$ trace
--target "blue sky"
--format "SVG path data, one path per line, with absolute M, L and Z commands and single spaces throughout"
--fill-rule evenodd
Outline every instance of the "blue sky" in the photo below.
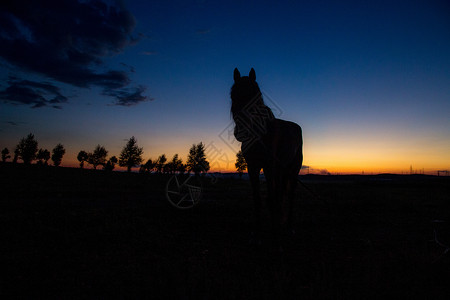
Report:
M 253 67 L 267 104 L 277 110 L 279 117 L 299 123 L 303 127 L 305 163 L 313 169 L 335 172 L 408 172 L 410 167 L 430 172 L 450 168 L 450 7 L 447 1 L 381 1 L 377 2 L 347 1 L 230 1 L 223 3 L 204 1 L 140 1 L 108 2 L 109 14 L 102 13 L 99 5 L 86 1 L 39 1 L 53 23 L 61 22 L 61 30 L 28 23 L 26 13 L 20 14 L 2 4 L 2 10 L 19 29 L 20 35 L 4 23 L 0 36 L 13 49 L 13 40 L 30 41 L 33 61 L 20 57 L 21 49 L 0 51 L 0 147 L 13 148 L 21 138 L 30 132 L 34 133 L 41 147 L 52 149 L 60 141 L 68 150 L 62 165 L 73 165 L 79 150 L 92 151 L 97 144 L 104 145 L 111 155 L 118 155 L 126 140 L 134 135 L 144 150 L 144 158 L 156 158 L 163 153 L 170 157 L 177 152 L 184 160 L 191 145 L 201 141 L 210 146 L 209 156 L 216 161 L 212 165 L 218 170 L 231 170 L 234 166 L 235 152 L 240 146 L 225 135 L 231 125 L 229 90 L 233 82 L 232 73 L 236 66 L 244 75 Z M 26 101 L 13 95 L 11 87 L 25 87 L 34 91 L 35 101 Z M 53 3 L 74 7 L 69 12 Z M 111 26 L 106 30 L 101 28 L 99 19 Z M 52 46 L 59 51 L 40 51 Z M 74 19 L 73 28 L 67 25 L 69 18 Z M 41 60 L 47 63 L 47 67 L 34 63 Z M 61 12 L 68 14 L 65 18 L 55 17 Z M 46 103 L 35 94 L 45 94 Z M 42 38 L 33 40 L 33 34 Z

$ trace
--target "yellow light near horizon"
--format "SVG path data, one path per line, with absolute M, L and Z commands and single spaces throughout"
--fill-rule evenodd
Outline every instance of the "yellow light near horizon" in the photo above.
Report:
M 353 173 L 408 173 L 411 165 L 414 170 L 423 170 L 427 173 L 450 169 L 450 150 L 450 141 L 440 141 L 436 144 L 429 141 L 417 141 L 409 139 L 397 139 L 393 137 L 382 137 L 378 136 L 367 137 L 355 136 L 345 139 L 327 136 L 323 138 L 311 139 L 306 138 L 304 146 L 304 160 L 303 164 L 310 167 L 310 172 L 317 172 L 325 170 L 333 174 L 338 173 L 342 174 Z M 191 143 L 184 141 L 174 141 L 170 143 L 141 143 L 144 148 L 144 163 L 148 158 L 157 159 L 160 154 L 165 154 L 169 161 L 176 152 L 185 164 Z M 227 146 L 217 141 L 215 145 L 223 156 L 221 161 L 221 156 L 209 157 L 206 153 L 211 167 L 210 172 L 235 172 L 236 153 Z M 79 150 L 73 151 L 69 149 L 63 159 L 62 166 L 79 167 L 79 162 L 75 159 Z M 110 155 L 120 155 L 120 147 L 112 148 Z M 302 174 L 308 171 L 304 170 Z
M 319 149 L 310 153 L 306 153 L 305 165 L 309 165 L 317 169 L 326 169 L 330 172 L 362 172 L 382 172 L 399 173 L 409 171 L 410 166 L 412 165 L 419 169 L 435 170 L 448 167 L 450 160 L 449 156 L 442 155 L 437 154 L 431 150 L 424 150 L 416 154 L 414 149 L 403 149 L 381 148 L 365 149 L 351 148 L 341 149 L 337 148 L 332 151 L 328 151 Z

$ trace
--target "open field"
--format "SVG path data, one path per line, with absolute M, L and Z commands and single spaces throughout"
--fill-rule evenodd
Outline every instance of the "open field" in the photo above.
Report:
M 301 176 L 301 180 L 324 201 L 318 200 L 300 185 L 295 208 L 297 234 L 293 237 L 285 236 L 284 253 L 274 253 L 270 246 L 270 220 L 265 209 L 262 246 L 248 244 L 252 222 L 251 191 L 247 180 L 220 179 L 214 183 L 208 178 L 204 179 L 203 201 L 192 210 L 183 211 L 174 209 L 166 201 L 164 191 L 168 176 L 149 175 L 74 169 L 16 165 L 0 165 L 1 198 L 0 203 L 0 258 L 1 269 L 0 296 L 73 298 L 150 296 L 154 298 L 195 299 L 282 299 L 286 298 L 307 299 L 384 299 L 390 296 L 405 299 L 409 298 L 450 299 L 450 253 L 443 255 L 445 249 L 434 242 L 434 228 L 446 244 L 450 238 L 448 223 L 432 223 L 433 219 L 450 221 L 450 178 L 427 176 Z

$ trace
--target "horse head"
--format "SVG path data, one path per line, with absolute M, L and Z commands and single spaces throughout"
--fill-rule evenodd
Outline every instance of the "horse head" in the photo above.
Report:
M 264 105 L 261 92 L 259 87 L 256 81 L 256 74 L 254 69 L 252 68 L 249 73 L 249 76 L 241 76 L 239 71 L 236 67 L 234 70 L 234 84 L 231 89 L 231 95 L 232 103 L 231 110 L 233 117 L 240 112 L 245 108 L 251 106 L 260 105 Z

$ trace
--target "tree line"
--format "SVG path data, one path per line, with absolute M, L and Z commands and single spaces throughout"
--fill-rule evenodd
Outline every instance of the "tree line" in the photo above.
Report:
M 12 161 L 13 163 L 17 163 L 19 159 L 23 161 L 23 163 L 29 165 L 35 160 L 37 161 L 36 164 L 43 165 L 48 165 L 48 161 L 51 159 L 54 166 L 59 166 L 66 151 L 63 145 L 59 142 L 53 149 L 51 153 L 48 149 L 38 148 L 38 143 L 33 134 L 31 133 L 26 137 L 22 138 L 18 144 L 13 151 L 14 155 Z M 3 162 L 7 161 L 11 157 L 10 152 L 8 148 L 4 148 L 1 152 Z
M 178 173 L 182 174 L 192 172 L 197 175 L 201 173 L 205 173 L 209 171 L 210 165 L 206 157 L 204 143 L 193 144 L 189 151 L 188 157 L 185 164 L 176 153 L 169 161 L 164 153 L 155 160 L 149 159 L 143 164 L 143 148 L 138 146 L 136 138 L 132 136 L 123 148 L 118 159 L 115 155 L 107 159 L 108 152 L 104 146 L 97 145 L 92 152 L 87 152 L 83 150 L 78 152 L 77 159 L 80 163 L 80 168 L 84 168 L 85 163 L 92 165 L 95 170 L 100 166 L 107 171 L 112 171 L 117 164 L 121 167 L 126 167 L 129 173 L 134 168 L 139 167 L 139 173 L 148 173 L 171 174 Z M 66 151 L 63 145 L 58 143 L 52 151 L 52 156 L 47 149 L 38 148 L 38 143 L 31 132 L 26 138 L 22 138 L 14 151 L 13 163 L 17 163 L 18 159 L 22 160 L 24 164 L 31 164 L 35 159 L 37 164 L 44 165 L 48 165 L 48 161 L 51 157 L 54 166 L 59 166 Z M 247 166 L 241 151 L 238 151 L 235 167 L 241 177 Z M 2 151 L 2 161 L 4 162 L 11 158 L 9 150 L 5 147 Z
M 205 173 L 210 169 L 209 163 L 206 158 L 205 149 L 203 142 L 192 145 L 185 165 L 176 153 L 171 160 L 168 160 L 165 154 L 160 155 L 156 160 L 148 159 L 143 165 L 143 148 L 138 146 L 136 138 L 133 135 L 127 142 L 120 154 L 119 158 L 113 156 L 108 159 L 108 152 L 104 146 L 99 145 L 91 152 L 87 152 L 83 150 L 78 153 L 77 158 L 80 163 L 80 168 L 84 168 L 85 163 L 91 164 L 95 170 L 99 166 L 108 171 L 112 171 L 117 163 L 121 167 L 126 167 L 129 173 L 134 168 L 139 167 L 139 172 L 144 173 L 163 173 L 168 174 L 192 172 L 196 174 Z

